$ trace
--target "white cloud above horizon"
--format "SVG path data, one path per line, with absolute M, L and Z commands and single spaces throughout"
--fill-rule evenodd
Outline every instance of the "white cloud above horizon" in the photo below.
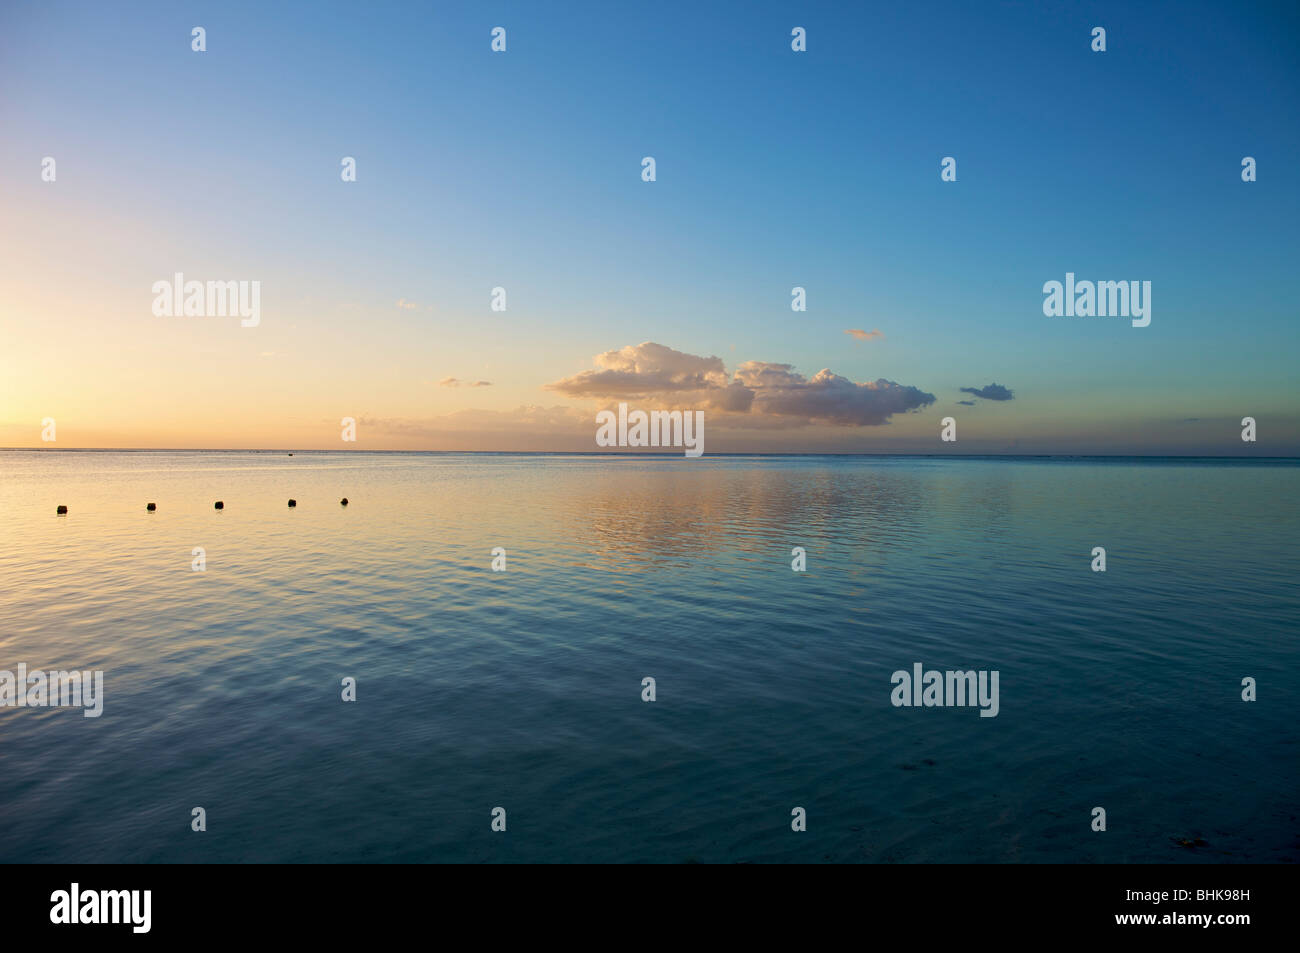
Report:
M 887 423 L 892 416 L 921 408 L 935 402 L 935 396 L 916 387 L 882 379 L 858 383 L 824 368 L 809 379 L 795 370 L 792 364 L 757 361 L 742 362 L 729 377 L 721 358 L 696 356 L 650 341 L 595 355 L 592 362 L 597 366 L 546 385 L 546 389 L 580 399 L 657 400 L 671 407 L 708 409 L 727 415 L 724 423 L 746 416 L 778 419 L 783 426 L 808 426 L 818 423 L 851 426 L 877 426 Z

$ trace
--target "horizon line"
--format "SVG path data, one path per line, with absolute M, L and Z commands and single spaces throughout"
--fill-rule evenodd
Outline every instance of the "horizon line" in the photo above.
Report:
M 287 448 L 180 448 L 158 447 L 145 448 L 49 447 L 0 447 L 0 452 L 139 453 L 247 453 L 270 454 L 417 454 L 575 456 L 621 457 L 625 456 L 677 458 L 683 456 L 680 451 L 601 450 L 593 451 L 559 450 L 422 450 L 400 449 L 313 449 L 291 450 Z M 1096 459 L 1202 459 L 1225 460 L 1300 460 L 1300 455 L 1227 454 L 1071 453 L 1035 453 L 984 451 L 980 452 L 852 451 L 725 451 L 705 454 L 701 457 L 769 457 L 860 456 L 943 458 L 980 457 Z

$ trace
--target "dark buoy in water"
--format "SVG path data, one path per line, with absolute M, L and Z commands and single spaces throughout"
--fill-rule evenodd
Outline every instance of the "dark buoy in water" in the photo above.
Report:
M 220 510 L 224 509 L 224 501 L 216 501 L 214 505 L 214 509 Z
M 146 506 L 147 511 L 152 512 L 156 511 L 156 503 L 150 502 Z
M 68 507 L 65 505 L 58 505 L 56 509 L 56 515 L 66 515 L 68 511 Z
M 342 506 L 347 506 L 349 502 L 347 497 L 343 497 L 340 502 Z
M 288 506 L 291 508 L 296 507 L 297 504 L 295 499 L 288 499 Z

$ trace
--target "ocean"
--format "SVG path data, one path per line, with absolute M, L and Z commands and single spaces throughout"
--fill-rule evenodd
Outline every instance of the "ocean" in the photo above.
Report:
M 1293 862 L 1300 860 L 1297 635 L 1300 630 L 1300 460 L 846 456 L 521 455 L 429 453 L 0 451 L 0 669 L 103 671 L 101 716 L 66 707 L 0 707 L 0 862 Z M 895 706 L 891 676 L 914 667 L 999 672 L 997 716 L 960 706 Z M 1093 571 L 1095 546 L 1105 548 L 1106 572 Z M 1242 700 L 1245 678 L 1255 679 L 1256 701 Z M 355 679 L 355 701 L 343 701 L 344 679 Z

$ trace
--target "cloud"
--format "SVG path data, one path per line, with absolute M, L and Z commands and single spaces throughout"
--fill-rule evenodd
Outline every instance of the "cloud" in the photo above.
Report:
M 884 333 L 878 330 L 873 330 L 869 332 L 861 329 L 847 329 L 844 333 L 850 335 L 856 339 L 861 341 L 865 341 L 875 339 L 884 339 Z
M 872 426 L 886 423 L 892 415 L 917 409 L 935 401 L 935 395 L 884 379 L 860 384 L 824 368 L 810 379 L 795 371 L 792 364 L 751 361 L 740 364 L 730 379 L 720 358 L 690 355 L 651 341 L 595 356 L 596 369 L 584 371 L 546 386 L 572 397 L 615 400 L 652 400 L 678 407 L 710 408 L 721 413 L 766 418 L 781 425 L 804 425 L 816 422 L 857 426 Z
M 413 310 L 419 307 L 417 303 L 404 298 L 400 298 L 395 302 L 395 306 L 400 309 L 409 310 Z
M 463 380 L 452 377 L 447 377 L 438 382 L 439 386 L 444 387 L 472 387 L 474 388 L 492 386 L 492 382 L 482 380 L 474 381 Z
M 891 416 L 920 408 L 934 402 L 935 396 L 917 388 L 882 379 L 858 383 L 824 368 L 809 380 L 793 371 L 790 365 L 748 362 L 737 369 L 736 378 L 754 389 L 754 408 L 759 413 L 812 422 L 816 421 L 855 426 L 874 426 L 886 423 Z
M 622 400 L 655 400 L 679 407 L 706 407 L 722 411 L 743 413 L 749 410 L 754 395 L 750 389 L 727 378 L 725 366 L 720 358 L 695 356 L 652 342 L 598 354 L 593 360 L 597 367 L 546 385 L 546 389 L 557 391 L 571 397 Z
M 959 405 L 970 406 L 975 406 L 977 401 L 969 400 L 962 400 L 957 402 Z
M 670 393 L 693 392 L 727 387 L 725 368 L 720 358 L 694 356 L 651 342 L 598 354 L 593 360 L 599 369 L 583 371 L 546 387 L 575 397 L 634 398 Z
M 995 401 L 1008 401 L 1014 399 L 1014 392 L 1000 384 L 992 383 L 982 388 L 961 387 L 959 391 L 971 394 L 978 398 Z

